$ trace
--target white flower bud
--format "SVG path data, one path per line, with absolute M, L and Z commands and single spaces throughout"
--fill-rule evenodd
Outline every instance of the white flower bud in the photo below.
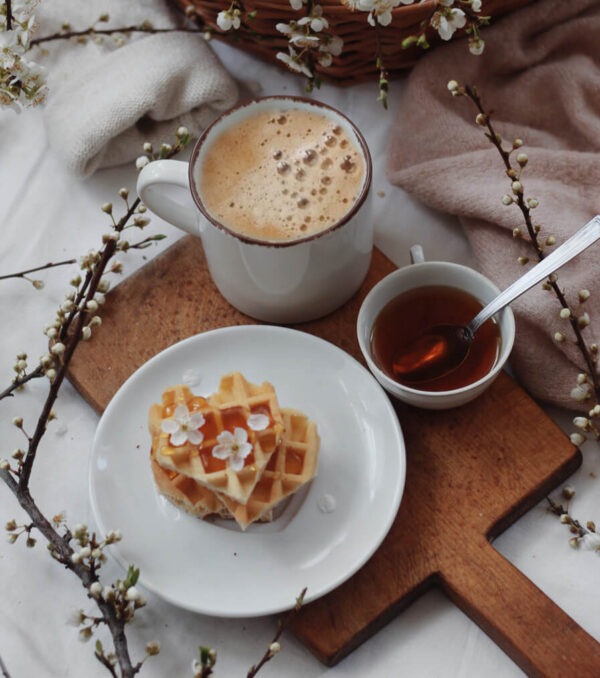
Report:
M 589 424 L 589 420 L 585 417 L 580 416 L 573 418 L 573 424 L 578 428 L 585 430 L 587 429 Z
M 10 464 L 8 460 L 6 459 L 0 459 L 0 470 L 4 471 L 8 471 L 10 468 Z
M 523 192 L 523 187 L 520 181 L 513 181 L 511 185 L 511 188 L 514 194 L 519 194 Z
M 153 151 L 153 147 L 151 143 L 149 142 L 145 142 L 143 145 L 143 149 L 145 153 L 152 153 Z
M 562 343 L 564 342 L 566 338 L 564 334 L 560 332 L 555 332 L 554 337 L 555 342 L 558 343 Z
M 583 329 L 583 328 L 587 327 L 590 323 L 590 319 L 589 314 L 585 311 L 577 320 L 578 326 Z
M 136 159 L 136 160 L 135 164 L 137 169 L 139 170 L 143 169 L 146 165 L 148 165 L 150 161 L 149 160 L 146 156 L 141 156 Z
M 134 602 L 140 600 L 140 594 L 136 588 L 135 586 L 132 586 L 127 589 L 126 595 L 126 599 Z
M 458 82 L 455 80 L 450 80 L 447 84 L 447 88 L 450 92 L 454 92 L 458 90 L 459 86 Z
M 571 392 L 571 397 L 580 403 L 589 397 L 589 384 L 581 384 L 573 388 Z
M 108 214 L 111 214 L 113 209 L 112 203 L 109 203 L 109 202 L 102 205 L 101 208 L 102 211 Z
M 571 312 L 569 308 L 562 308 L 558 316 L 562 319 L 569 319 L 571 316 Z
M 539 206 L 539 202 L 537 199 L 533 198 L 529 198 L 527 201 L 527 204 L 530 209 L 534 209 Z
M 99 598 L 101 596 L 102 592 L 103 589 L 101 583 L 96 581 L 91 584 L 89 588 L 90 594 L 91 596 L 95 598 Z
M 586 289 L 581 289 L 578 294 L 578 296 L 580 303 L 583 303 L 589 299 L 590 295 L 590 291 Z
M 278 653 L 281 649 L 280 643 L 275 641 L 269 645 L 269 654 L 273 655 Z
M 502 203 L 506 206 L 510 205 L 513 203 L 513 199 L 511 195 L 505 194 L 502 198 Z
M 519 165 L 523 167 L 527 164 L 528 160 L 528 156 L 524 153 L 519 153 L 516 158 Z
M 51 352 L 56 355 L 63 355 L 66 349 L 65 345 L 61 342 L 56 342 L 51 348 Z
M 146 652 L 149 656 L 153 656 L 159 654 L 160 650 L 160 643 L 157 641 L 151 641 L 147 643 L 146 648 Z
M 92 331 L 90 327 L 86 326 L 82 328 L 82 338 L 85 342 L 86 341 L 90 339 L 92 335 Z

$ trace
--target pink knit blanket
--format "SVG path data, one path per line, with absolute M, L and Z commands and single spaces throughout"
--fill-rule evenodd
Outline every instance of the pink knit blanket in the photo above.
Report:
M 458 216 L 473 249 L 478 268 L 502 289 L 525 272 L 519 256 L 530 256 L 532 265 L 537 260 L 530 244 L 512 237 L 513 229 L 520 227 L 525 232 L 524 218 L 516 205 L 504 206 L 501 198 L 512 190 L 502 160 L 475 121 L 476 109 L 465 97 L 452 97 L 446 85 L 451 80 L 476 86 L 496 128 L 509 148 L 514 138 L 521 138 L 529 161 L 521 175 L 526 197 L 536 198 L 540 204 L 532 213 L 535 223 L 540 225 L 542 240 L 553 235 L 558 245 L 600 211 L 600 0 L 538 0 L 493 23 L 485 32 L 486 46 L 482 56 L 470 55 L 462 39 L 427 53 L 411 73 L 392 132 L 388 166 L 390 180 L 435 209 Z M 517 336 L 511 363 L 520 382 L 538 399 L 575 409 L 588 409 L 586 403 L 573 399 L 572 391 L 584 365 L 567 321 L 558 316 L 561 309 L 554 293 L 538 287 L 525 294 L 512 305 L 517 319 Z M 600 241 L 559 271 L 557 279 L 576 315 L 587 312 L 591 322 L 582 333 L 587 343 L 600 342 Z M 588 289 L 592 294 L 583 305 L 577 300 L 581 289 Z M 556 332 L 564 332 L 568 340 L 559 344 L 554 339 Z

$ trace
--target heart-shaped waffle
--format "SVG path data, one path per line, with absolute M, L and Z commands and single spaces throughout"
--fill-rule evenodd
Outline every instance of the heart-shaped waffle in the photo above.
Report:
M 264 521 L 277 505 L 297 491 L 316 475 L 317 464 L 320 441 L 318 436 L 316 424 L 299 411 L 282 407 L 284 427 L 283 438 L 270 459 L 262 475 L 246 503 L 242 504 L 224 495 L 219 496 L 220 501 L 224 504 L 243 530 L 254 521 Z
M 194 395 L 186 385 L 178 385 L 165 389 L 161 404 L 152 405 L 149 415 L 149 428 L 153 438 L 154 459 L 162 468 L 191 478 L 211 490 L 243 503 L 247 501 L 281 438 L 283 424 L 276 395 L 273 386 L 266 382 L 260 385 L 250 384 L 239 372 L 222 377 L 219 393 L 209 399 Z M 237 455 L 242 449 L 245 455 L 243 459 Z M 257 419 L 261 422 L 257 425 L 251 422 Z
M 151 457 L 152 469 L 157 486 L 161 493 L 176 505 L 199 518 L 218 516 L 222 518 L 234 518 L 243 531 L 253 522 L 268 522 L 272 520 L 275 507 L 298 490 L 315 476 L 316 472 L 319 447 L 319 440 L 316 424 L 308 419 L 302 412 L 282 407 L 281 412 L 284 424 L 282 440 L 271 457 L 262 475 L 245 505 L 223 495 L 219 495 L 193 479 L 176 472 L 165 469 L 158 464 L 153 449 Z
M 204 518 L 215 515 L 225 518 L 231 517 L 229 511 L 211 490 L 189 477 L 176 472 L 162 468 L 152 454 L 151 465 L 154 479 L 161 494 L 168 498 L 172 503 L 199 518 Z

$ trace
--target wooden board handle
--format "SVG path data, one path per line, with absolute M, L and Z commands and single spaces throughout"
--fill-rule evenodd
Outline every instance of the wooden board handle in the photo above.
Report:
M 600 674 L 600 645 L 571 618 L 507 560 L 487 541 L 483 539 L 477 543 L 469 543 L 461 554 L 453 553 L 455 559 L 451 567 L 441 572 L 441 584 L 447 595 L 501 647 L 528 675 L 547 678 L 571 676 L 597 678 Z M 452 572 L 446 577 L 444 571 Z M 459 564 L 456 557 L 463 559 Z

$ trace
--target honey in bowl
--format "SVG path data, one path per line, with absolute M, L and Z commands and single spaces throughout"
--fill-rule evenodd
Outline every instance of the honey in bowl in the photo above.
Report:
M 477 381 L 492 369 L 500 354 L 501 338 L 498 323 L 493 319 L 488 320 L 476 332 L 467 357 L 456 369 L 444 375 L 415 382 L 404 379 L 394 371 L 395 358 L 404 351 L 419 337 L 435 326 L 444 324 L 467 325 L 482 308 L 482 303 L 469 293 L 456 287 L 434 285 L 415 288 L 405 291 L 386 304 L 375 319 L 371 336 L 371 349 L 373 357 L 378 365 L 390 378 L 403 385 L 425 391 L 447 391 L 461 388 Z

